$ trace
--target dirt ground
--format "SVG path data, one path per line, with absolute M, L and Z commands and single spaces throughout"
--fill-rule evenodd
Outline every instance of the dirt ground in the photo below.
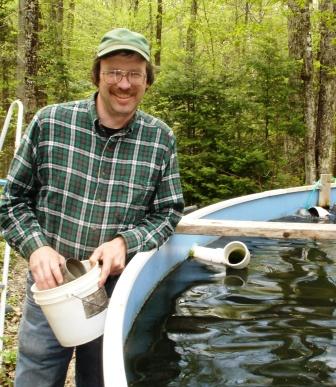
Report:
M 13 387 L 13 382 L 15 374 L 15 358 L 17 347 L 17 333 L 22 312 L 22 308 L 25 294 L 25 281 L 28 268 L 27 262 L 20 257 L 13 255 L 11 259 L 8 282 L 7 302 L 10 306 L 12 310 L 8 313 L 6 313 L 5 320 L 3 351 L 3 361 L 2 368 L 0 371 L 0 386 L 7 387 Z M 74 361 L 71 361 L 65 386 L 68 387 L 74 387 Z

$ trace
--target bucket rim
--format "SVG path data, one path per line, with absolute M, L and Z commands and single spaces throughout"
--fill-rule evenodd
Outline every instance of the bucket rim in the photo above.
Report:
M 87 283 L 88 280 L 95 277 L 99 277 L 101 269 L 99 268 L 98 263 L 93 267 L 86 273 L 80 277 L 73 280 L 67 283 L 57 286 L 53 288 L 40 290 L 37 287 L 35 282 L 31 287 L 31 289 L 33 296 L 50 297 L 50 299 L 60 297 L 70 293 L 83 293 L 87 287 L 92 287 L 92 283 Z M 82 287 L 76 291 L 75 288 L 79 285 Z M 98 279 L 97 281 L 97 288 L 98 286 Z

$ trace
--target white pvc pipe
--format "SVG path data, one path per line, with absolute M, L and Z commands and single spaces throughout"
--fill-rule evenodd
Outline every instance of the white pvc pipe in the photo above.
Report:
M 190 256 L 194 258 L 218 264 L 225 264 L 223 252 L 223 248 L 211 248 L 200 246 L 193 246 L 193 247 L 190 252 Z
M 241 269 L 246 268 L 250 261 L 250 253 L 247 247 L 243 242 L 238 241 L 234 241 L 229 243 L 224 247 L 223 253 L 226 261 L 226 265 L 229 267 L 236 269 Z
M 327 210 L 322 207 L 318 206 L 314 206 L 308 209 L 308 210 L 311 215 L 316 216 L 316 214 L 319 218 L 324 219 L 328 218 L 330 214 Z
M 204 261 L 210 262 L 218 264 L 222 264 L 235 269 L 243 269 L 249 264 L 250 260 L 250 253 L 247 247 L 244 243 L 238 241 L 234 241 L 227 244 L 224 249 L 220 248 L 211 248 L 199 246 L 195 246 L 191 249 L 190 254 L 192 257 L 200 259 Z

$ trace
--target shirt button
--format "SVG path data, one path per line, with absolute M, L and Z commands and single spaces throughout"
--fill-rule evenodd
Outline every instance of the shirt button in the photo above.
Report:
M 104 170 L 101 172 L 101 176 L 104 178 L 107 178 L 108 176 L 108 171 Z
M 115 216 L 117 221 L 121 221 L 122 219 L 122 213 L 120 211 L 116 211 Z

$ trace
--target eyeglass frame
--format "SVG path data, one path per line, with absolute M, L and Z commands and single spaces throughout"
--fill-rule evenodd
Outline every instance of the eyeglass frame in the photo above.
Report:
M 143 73 L 139 71 L 130 71 L 118 69 L 114 69 L 112 70 L 106 71 L 102 71 L 100 72 L 103 76 L 104 81 L 108 84 L 113 85 L 117 84 L 123 80 L 124 76 L 130 84 L 136 86 L 138 86 L 143 85 L 147 78 L 147 74 Z M 129 78 L 130 74 L 133 74 L 137 74 L 142 76 L 142 82 L 138 84 L 139 83 L 132 83 Z M 115 77 L 117 78 L 121 76 L 121 78 L 115 82 L 110 82 L 106 81 L 105 75 L 108 74 L 112 74 L 110 73 L 115 73 Z M 118 76 L 117 74 L 116 72 L 118 72 Z

